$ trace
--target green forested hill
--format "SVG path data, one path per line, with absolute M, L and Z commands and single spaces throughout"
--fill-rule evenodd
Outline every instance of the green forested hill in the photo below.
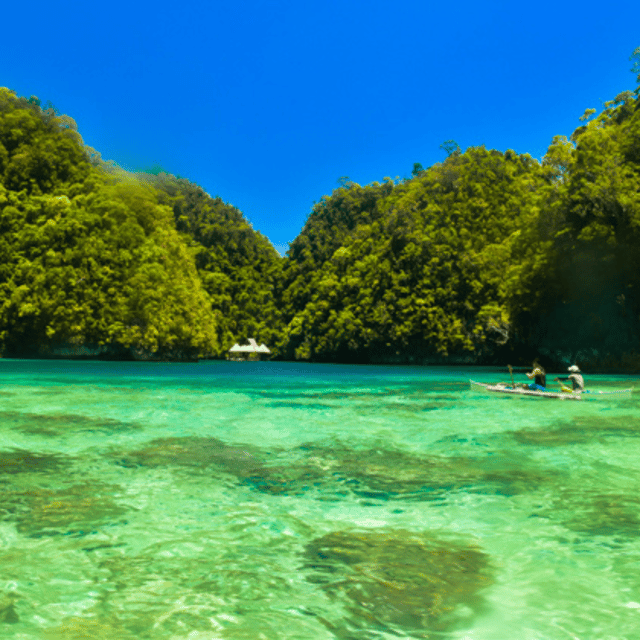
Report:
M 343 185 L 315 207 L 299 237 L 292 244 L 285 269 L 283 352 L 290 357 L 366 361 L 492 361 L 499 355 L 526 359 L 537 353 L 556 363 L 577 360 L 597 366 L 640 365 L 640 102 L 637 91 L 623 93 L 608 104 L 601 115 L 576 130 L 571 138 L 556 137 L 541 164 L 527 155 L 476 148 L 453 152 L 446 160 L 399 184 Z
M 281 278 L 283 260 L 266 237 L 254 230 L 239 210 L 217 198 L 212 198 L 200 187 L 186 180 L 165 174 L 147 177 L 159 190 L 161 200 L 172 207 L 176 226 L 186 242 L 191 246 L 202 285 L 209 296 L 216 320 L 221 346 L 216 355 L 223 355 L 236 341 L 245 342 L 252 337 L 273 346 L 280 334 L 280 317 L 277 298 L 277 291 Z
M 598 366 L 640 366 L 640 178 L 640 101 L 637 92 L 624 92 L 607 104 L 603 113 L 575 131 L 570 140 L 557 137 L 544 160 L 550 176 L 536 225 L 526 230 L 528 253 L 520 268 L 514 272 L 508 296 L 514 330 L 520 342 L 564 360 L 577 358 Z
M 202 192 L 189 184 L 173 190 L 96 161 L 94 153 L 84 147 L 71 119 L 40 108 L 38 101 L 20 99 L 7 89 L 0 89 L 0 352 L 11 355 L 61 355 L 78 353 L 116 357 L 185 358 L 221 354 L 232 331 L 251 310 L 244 307 L 241 292 L 251 286 L 246 281 L 259 271 L 247 246 L 257 247 L 278 266 L 280 259 L 263 237 L 252 241 L 253 232 L 236 211 L 219 230 L 188 200 Z M 238 276 L 234 289 L 221 282 L 229 272 L 225 251 L 231 253 Z M 181 215 L 176 225 L 175 210 L 182 206 L 189 221 L 187 230 L 203 238 L 185 240 Z M 218 271 L 203 258 L 203 246 L 217 246 Z M 239 308 L 222 309 L 218 296 L 237 297 L 229 304 Z M 238 256 L 242 254 L 249 274 L 245 277 Z M 208 237 L 209 232 L 225 236 Z
M 512 260 L 513 236 L 535 213 L 544 170 L 528 156 L 486 150 L 481 147 L 450 155 L 446 161 L 397 186 L 389 181 L 364 187 L 353 185 L 343 187 L 317 205 L 300 237 L 293 243 L 286 269 L 288 287 L 284 294 L 288 322 L 284 341 L 292 356 L 333 359 L 335 353 L 346 359 L 417 360 L 455 354 L 461 357 L 476 356 L 509 338 L 509 321 L 503 283 Z
M 640 102 L 637 91 L 620 94 L 596 118 L 589 109 L 571 138 L 555 137 L 542 161 L 510 151 L 504 153 L 479 147 L 453 151 L 444 162 L 414 172 L 414 177 L 397 183 L 390 179 L 362 186 L 343 180 L 340 187 L 316 204 L 285 258 L 280 257 L 266 238 L 254 230 L 240 211 L 185 179 L 167 175 L 131 174 L 101 161 L 97 152 L 84 146 L 72 119 L 0 88 L 0 355 L 93 355 L 108 357 L 169 358 L 222 357 L 233 343 L 253 337 L 273 348 L 277 357 L 334 361 L 397 362 L 488 362 L 541 355 L 554 363 L 574 361 L 593 366 L 640 367 Z

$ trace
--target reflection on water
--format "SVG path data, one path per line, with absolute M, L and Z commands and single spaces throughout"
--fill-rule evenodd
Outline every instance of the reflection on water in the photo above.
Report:
M 495 373 L 449 369 L 293 365 L 269 363 L 208 363 L 180 365 L 0 361 L 3 405 L 0 420 L 0 633 L 19 640 L 57 639 L 225 640 L 229 639 L 368 640 L 400 637 L 460 640 L 633 639 L 640 624 L 640 486 L 640 416 L 634 396 L 583 403 L 538 402 L 530 398 L 498 398 L 469 390 L 468 378 L 496 381 Z M 613 389 L 626 383 L 609 377 L 600 383 Z

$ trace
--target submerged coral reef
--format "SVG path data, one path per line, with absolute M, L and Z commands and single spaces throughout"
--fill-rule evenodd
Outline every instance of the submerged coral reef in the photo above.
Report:
M 372 637 L 364 630 L 368 628 L 401 636 L 408 634 L 434 639 L 469 622 L 483 607 L 482 589 L 491 584 L 491 571 L 488 557 L 478 548 L 425 534 L 419 535 L 405 531 L 370 531 L 360 532 L 336 531 L 311 541 L 304 550 L 304 570 L 308 572 L 308 580 L 317 584 L 333 600 L 344 601 L 345 617 L 341 620 L 324 618 L 325 623 L 338 638 L 351 639 Z

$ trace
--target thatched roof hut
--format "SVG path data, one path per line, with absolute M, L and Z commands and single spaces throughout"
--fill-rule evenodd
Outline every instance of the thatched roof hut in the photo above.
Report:
M 230 357 L 239 359 L 260 358 L 262 354 L 270 354 L 271 352 L 264 344 L 258 345 L 256 341 L 252 338 L 251 338 L 248 345 L 239 345 L 238 343 L 234 344 L 229 351 Z

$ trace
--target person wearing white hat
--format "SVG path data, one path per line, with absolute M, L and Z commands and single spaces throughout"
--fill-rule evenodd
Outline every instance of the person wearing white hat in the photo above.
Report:
M 572 392 L 583 392 L 585 389 L 583 376 L 581 375 L 579 367 L 577 365 L 573 365 L 567 368 L 570 373 L 571 374 L 567 377 L 562 378 L 558 377 L 553 380 L 561 383 L 567 381 L 572 381 Z M 565 390 L 564 386 L 562 390 Z

